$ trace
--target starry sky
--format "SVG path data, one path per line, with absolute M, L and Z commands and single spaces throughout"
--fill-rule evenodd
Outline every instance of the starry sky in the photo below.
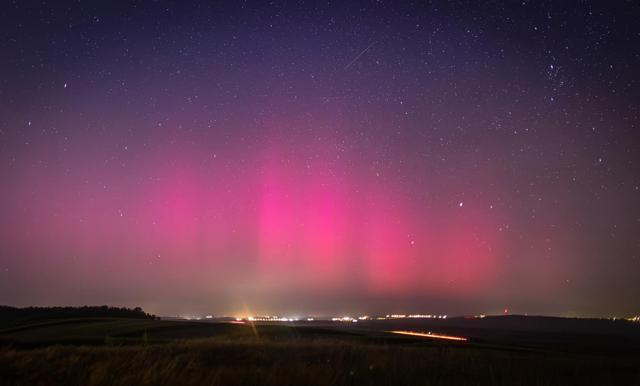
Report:
M 350 313 L 428 312 L 458 314 L 502 312 L 589 316 L 628 316 L 640 310 L 640 22 L 640 6 L 634 1 L 442 1 L 221 2 L 207 1 L 13 1 L 5 1 L 0 19 L 0 303 L 20 306 L 99 304 L 141 306 L 153 313 Z

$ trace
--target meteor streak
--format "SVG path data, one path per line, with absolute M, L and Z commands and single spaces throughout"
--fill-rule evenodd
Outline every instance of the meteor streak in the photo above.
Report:
M 362 51 L 350 62 L 344 67 L 344 70 L 346 70 L 353 64 L 367 51 L 374 45 L 375 45 L 375 42 L 373 42 Z

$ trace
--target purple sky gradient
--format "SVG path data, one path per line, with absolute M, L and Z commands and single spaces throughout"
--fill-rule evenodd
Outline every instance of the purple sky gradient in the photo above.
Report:
M 368 2 L 319 6 L 164 2 L 130 5 L 25 2 L 12 3 L 0 21 L 0 246 L 0 304 L 25 305 L 98 304 L 139 306 L 158 314 L 263 312 L 267 313 L 416 312 L 473 313 L 509 310 L 522 313 L 610 316 L 638 313 L 640 291 L 640 142 L 638 138 L 640 45 L 639 8 L 631 3 L 603 6 L 528 2 L 486 6 L 461 1 L 416 5 Z

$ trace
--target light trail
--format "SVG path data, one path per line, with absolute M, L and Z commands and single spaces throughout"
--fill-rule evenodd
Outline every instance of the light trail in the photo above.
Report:
M 366 52 L 374 45 L 375 45 L 376 42 L 373 42 L 362 51 L 350 62 L 344 67 L 344 70 L 346 70 L 353 64 Z
M 449 335 L 428 333 L 424 333 L 409 331 L 396 330 L 392 331 L 387 331 L 390 333 L 402 335 L 415 336 L 429 338 L 449 340 L 460 341 L 467 341 L 468 339 L 464 337 L 453 336 Z

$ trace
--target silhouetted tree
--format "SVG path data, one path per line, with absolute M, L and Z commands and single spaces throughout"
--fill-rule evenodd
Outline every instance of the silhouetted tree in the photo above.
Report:
M 31 307 L 19 308 L 7 306 L 0 306 L 0 324 L 5 325 L 12 324 L 41 319 L 87 318 L 96 317 L 130 318 L 141 319 L 159 319 L 154 315 L 144 312 L 142 308 L 136 307 L 132 309 L 124 307 L 112 307 L 105 305 L 101 306 L 63 307 Z

